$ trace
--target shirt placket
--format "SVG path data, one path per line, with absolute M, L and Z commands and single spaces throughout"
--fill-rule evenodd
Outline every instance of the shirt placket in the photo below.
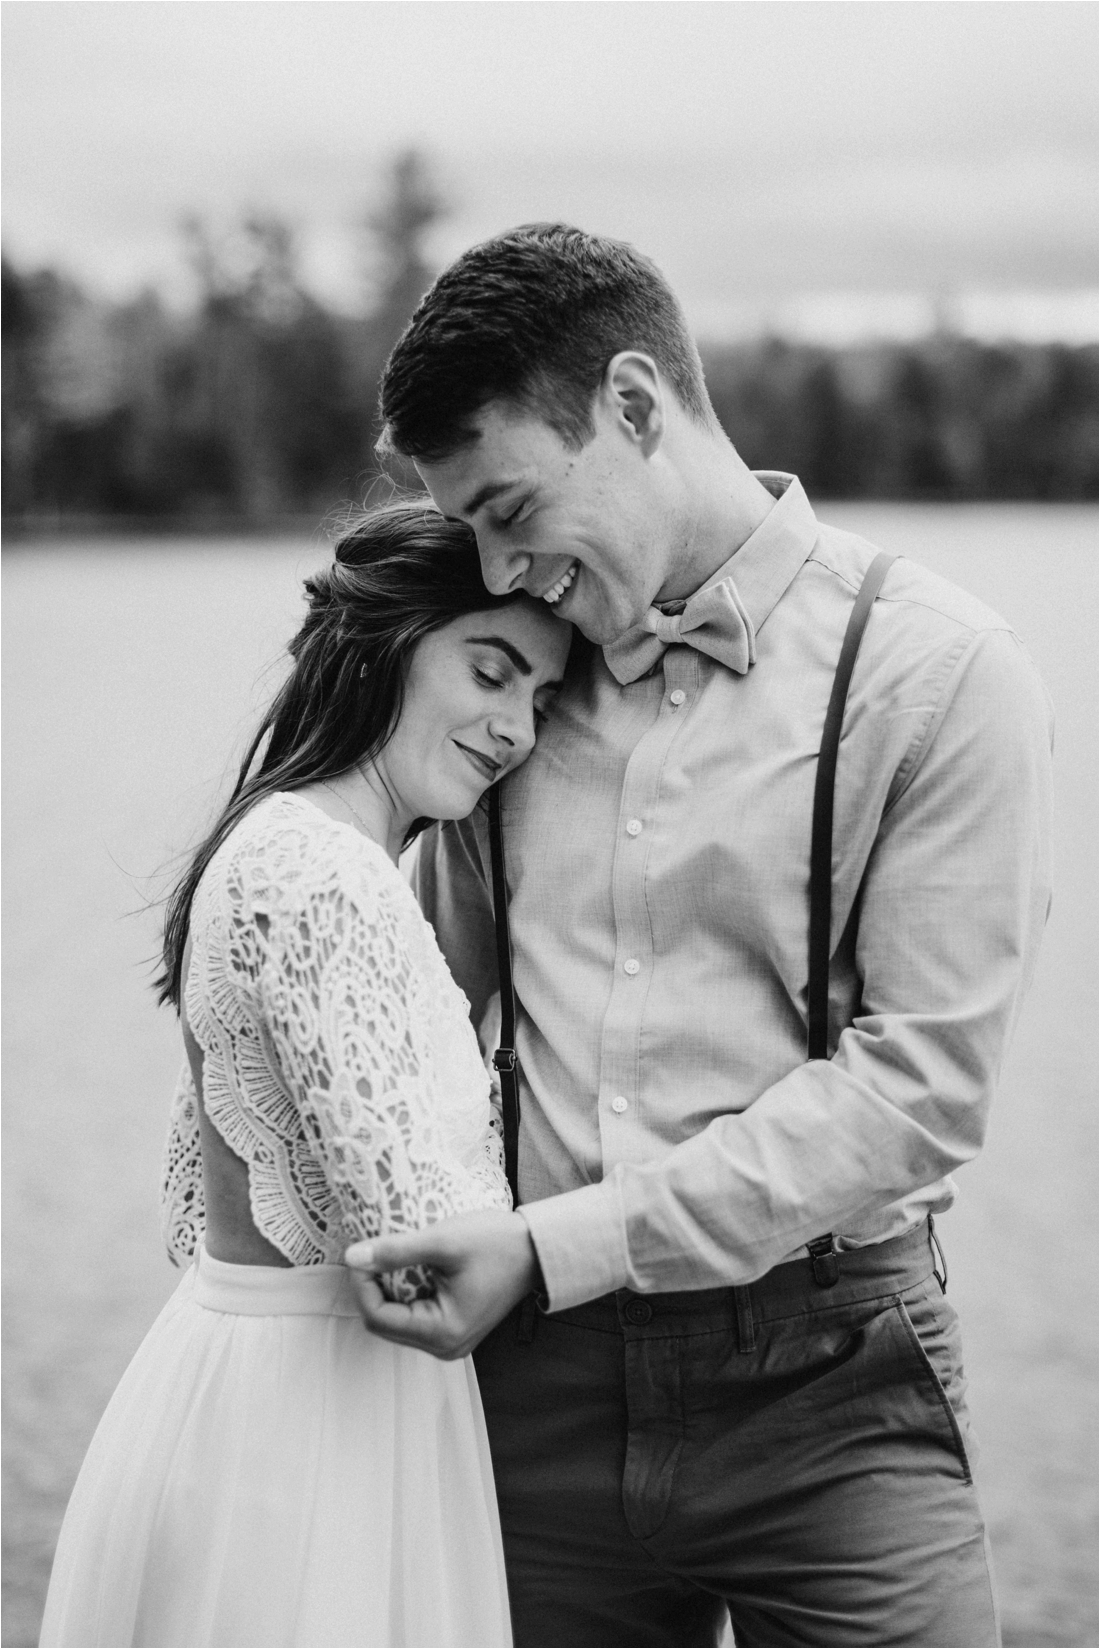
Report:
M 685 726 L 700 689 L 700 655 L 685 646 L 673 646 L 663 656 L 664 689 L 653 724 L 638 742 L 627 764 L 621 792 L 612 869 L 612 897 L 616 940 L 611 989 L 601 1028 L 598 1105 L 603 1170 L 605 1177 L 618 1163 L 641 1160 L 646 1154 L 640 1057 L 647 1004 L 653 984 L 653 928 L 646 892 L 647 867 L 654 839 L 663 826 L 660 810 L 660 782 L 668 751 Z

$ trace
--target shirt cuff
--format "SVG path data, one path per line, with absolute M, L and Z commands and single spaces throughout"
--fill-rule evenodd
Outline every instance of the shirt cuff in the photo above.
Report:
M 624 1219 L 618 1187 L 612 1179 L 525 1205 L 517 1210 L 527 1225 L 538 1257 L 550 1312 L 561 1311 L 628 1285 L 629 1266 Z

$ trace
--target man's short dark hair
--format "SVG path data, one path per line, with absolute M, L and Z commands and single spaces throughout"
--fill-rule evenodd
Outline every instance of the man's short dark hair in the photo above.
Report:
M 701 423 L 712 418 L 699 356 L 677 300 L 656 266 L 627 243 L 593 235 L 562 224 L 531 224 L 469 249 L 441 274 L 422 301 L 386 364 L 379 393 L 384 426 L 378 449 L 430 462 L 444 461 L 476 438 L 474 419 L 485 406 L 499 400 L 542 417 L 574 449 L 593 437 L 592 405 L 609 361 L 623 349 L 649 354 L 685 409 Z

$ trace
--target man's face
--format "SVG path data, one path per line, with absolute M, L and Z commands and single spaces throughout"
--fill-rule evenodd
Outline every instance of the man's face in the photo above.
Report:
M 444 515 L 465 521 L 475 529 L 485 582 L 494 594 L 522 588 L 598 643 L 609 643 L 640 621 L 665 582 L 671 550 L 652 459 L 646 457 L 622 413 L 598 396 L 594 413 L 597 434 L 579 451 L 571 450 L 551 427 L 540 417 L 494 402 L 478 416 L 479 440 L 443 462 L 416 465 L 435 503 Z

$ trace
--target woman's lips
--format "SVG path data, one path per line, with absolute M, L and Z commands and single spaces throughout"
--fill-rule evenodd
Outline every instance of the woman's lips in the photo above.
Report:
M 456 739 L 452 741 L 482 776 L 491 782 L 495 780 L 501 771 L 503 764 L 475 749 L 465 745 Z

